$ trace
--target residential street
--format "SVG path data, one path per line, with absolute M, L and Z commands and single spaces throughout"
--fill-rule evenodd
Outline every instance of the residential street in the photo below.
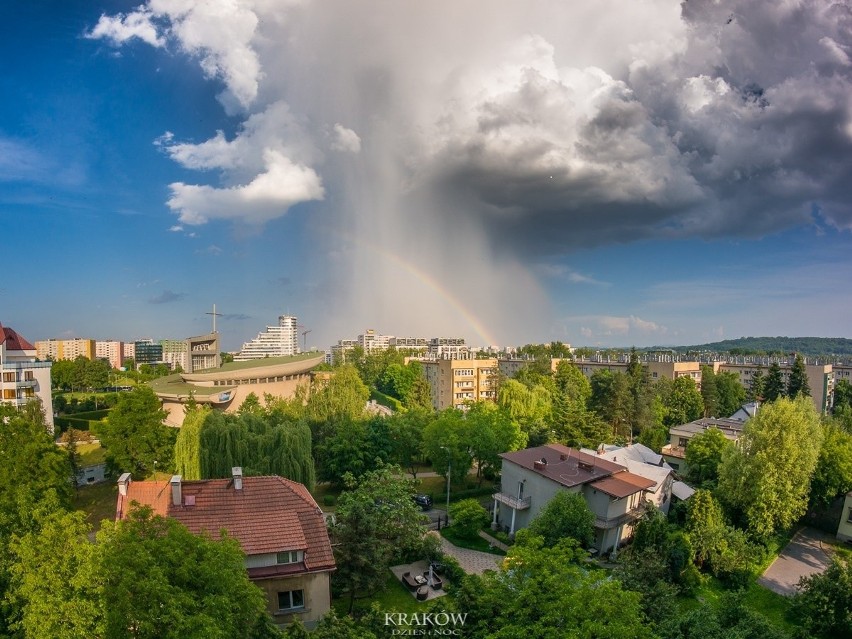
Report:
M 795 594 L 797 585 L 801 577 L 823 572 L 828 566 L 830 562 L 830 547 L 822 543 L 827 534 L 812 528 L 802 528 L 758 580 L 759 584 L 779 594 L 790 596 Z

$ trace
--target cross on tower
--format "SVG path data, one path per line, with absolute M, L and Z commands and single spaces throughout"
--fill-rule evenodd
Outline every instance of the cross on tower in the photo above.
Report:
M 214 311 L 205 313 L 205 314 L 210 315 L 212 315 L 212 319 L 213 323 L 212 328 L 212 333 L 216 333 L 216 317 L 218 316 L 222 316 L 222 314 L 216 312 L 216 306 L 214 302 L 213 306 L 213 310 Z

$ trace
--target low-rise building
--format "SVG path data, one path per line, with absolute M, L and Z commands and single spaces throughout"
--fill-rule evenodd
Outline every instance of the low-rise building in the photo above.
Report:
M 261 400 L 265 395 L 288 398 L 293 397 L 300 386 L 309 387 L 311 380 L 311 370 L 324 361 L 324 353 L 307 353 L 291 357 L 270 358 L 229 363 L 214 369 L 177 373 L 153 380 L 149 384 L 163 403 L 163 409 L 167 412 L 166 423 L 172 426 L 181 426 L 184 418 L 184 407 L 191 397 L 197 404 L 204 404 L 226 412 L 235 412 L 251 392 Z
M 559 491 L 565 490 L 582 495 L 588 506 L 595 516 L 595 533 L 594 548 L 603 553 L 616 550 L 618 546 L 632 536 L 633 526 L 645 509 L 649 492 L 653 492 L 656 482 L 628 471 L 626 466 L 558 444 L 548 445 L 502 454 L 501 490 L 493 495 L 494 500 L 493 523 L 506 528 L 510 534 L 528 525 Z
M 35 347 L 13 329 L 0 325 L 0 401 L 20 409 L 30 400 L 37 398 L 41 401 L 47 423 L 52 433 L 54 426 L 51 386 L 51 361 L 38 361 Z
M 629 472 L 654 482 L 653 486 L 646 490 L 646 502 L 651 503 L 664 513 L 668 513 L 671 502 L 672 488 L 674 482 L 673 469 L 664 459 L 662 455 L 656 453 L 645 445 L 637 443 L 625 447 L 601 444 L 596 451 L 581 448 L 581 452 L 591 455 L 596 455 L 600 458 L 626 467 Z
M 245 566 L 249 577 L 265 594 L 268 611 L 279 626 L 299 620 L 310 628 L 329 611 L 331 602 L 330 575 L 336 568 L 323 513 L 304 485 L 277 476 L 243 477 L 241 468 L 234 468 L 232 478 L 188 481 L 177 475 L 169 481 L 132 481 L 128 472 L 118 479 L 119 492 L 116 507 L 116 521 L 126 518 L 133 503 L 150 506 L 155 514 L 176 519 L 195 534 L 207 534 L 216 539 L 222 530 L 238 541 L 245 555 Z
M 687 471 L 685 456 L 687 445 L 692 438 L 713 428 L 720 430 L 725 437 L 732 442 L 736 442 L 742 433 L 744 425 L 747 420 L 743 419 L 721 418 L 708 417 L 695 420 L 686 424 L 670 427 L 670 440 L 661 450 L 663 457 L 668 464 L 681 475 L 685 475 Z

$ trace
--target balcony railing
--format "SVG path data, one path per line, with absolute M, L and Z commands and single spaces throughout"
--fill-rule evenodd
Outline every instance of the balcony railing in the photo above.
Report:
M 604 518 L 596 515 L 595 524 L 595 528 L 606 529 L 611 529 L 640 518 L 645 511 L 644 503 L 638 507 L 634 508 L 623 514 L 612 518 Z
M 529 508 L 531 504 L 531 496 L 519 499 L 516 497 L 503 493 L 496 493 L 492 495 L 495 500 L 516 510 L 524 510 Z
M 685 458 L 685 447 L 674 446 L 670 444 L 667 444 L 661 450 L 661 454 L 679 458 Z

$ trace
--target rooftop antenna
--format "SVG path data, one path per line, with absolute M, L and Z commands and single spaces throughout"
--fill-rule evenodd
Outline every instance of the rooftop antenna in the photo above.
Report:
M 216 333 L 216 317 L 218 316 L 222 316 L 222 314 L 216 312 L 216 306 L 214 302 L 213 306 L 213 310 L 211 314 L 211 312 L 204 313 L 211 316 L 212 314 L 212 333 Z

